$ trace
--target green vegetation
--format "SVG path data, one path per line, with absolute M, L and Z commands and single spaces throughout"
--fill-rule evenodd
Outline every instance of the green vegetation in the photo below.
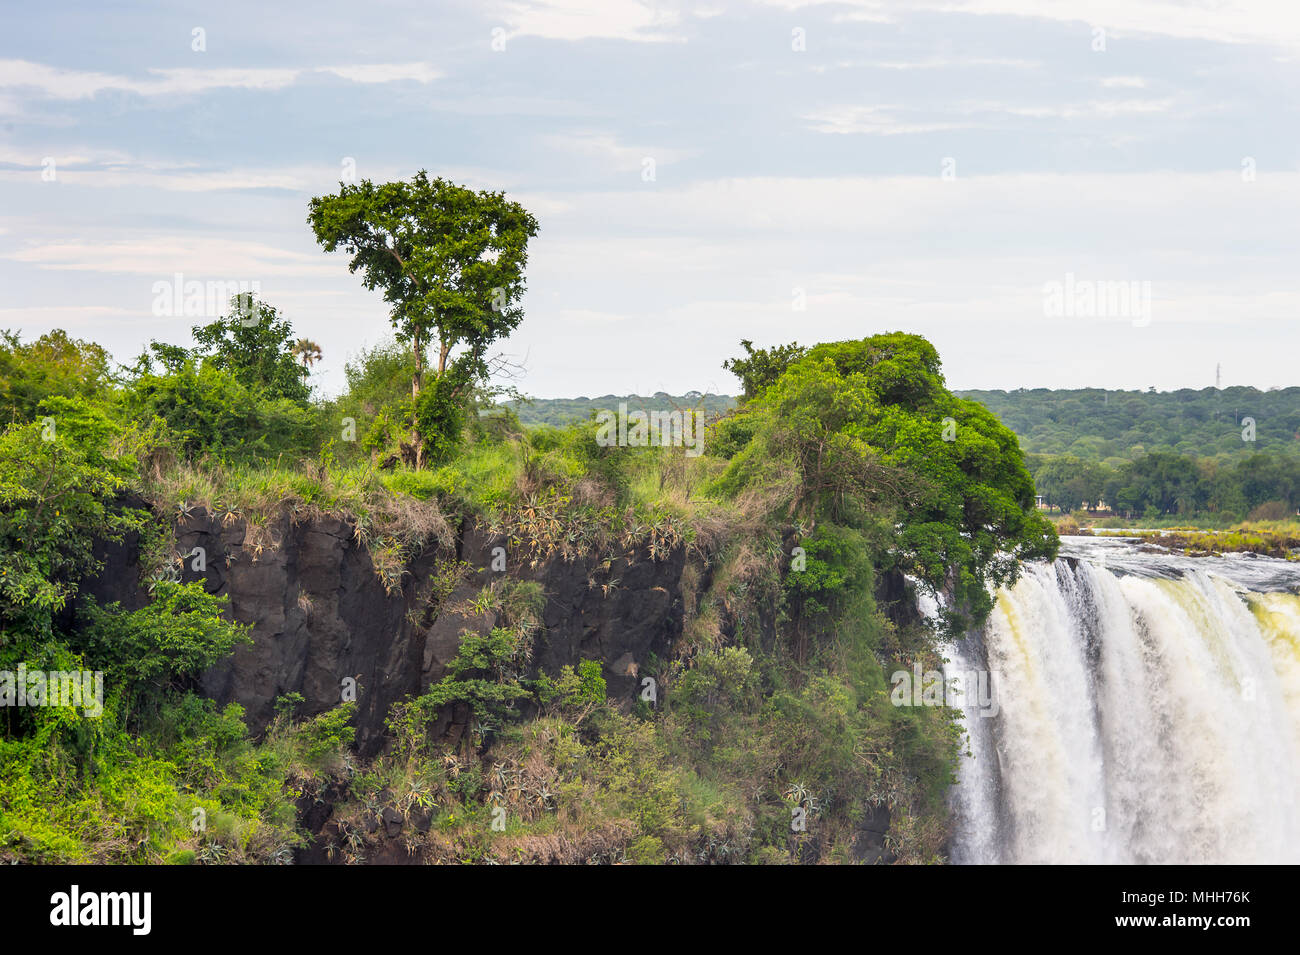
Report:
M 1038 492 L 1048 506 L 1066 511 L 1104 507 L 1126 520 L 1188 522 L 1222 525 L 1245 520 L 1276 520 L 1297 515 L 1300 502 L 1300 387 L 1264 392 L 1251 388 L 1169 392 L 1063 391 L 965 392 L 961 394 L 987 406 L 1019 436 Z
M 1231 459 L 1255 452 L 1300 458 L 1300 387 L 1263 391 L 1248 387 L 1231 387 L 1222 389 L 1181 390 L 1169 392 L 1109 391 L 1104 389 L 987 391 L 962 391 L 960 396 L 983 404 L 1018 435 L 1025 452 L 1043 455 L 1069 454 L 1086 461 L 1103 462 L 1112 467 L 1153 452 L 1201 458 Z M 1257 426 L 1254 443 L 1243 442 L 1243 418 L 1252 418 Z
M 1046 521 L 1032 511 L 1033 489 L 1014 435 L 982 407 L 952 395 L 943 386 L 937 354 L 925 340 L 902 333 L 815 347 L 793 362 L 738 415 L 722 424 L 723 446 L 736 446 L 738 435 L 745 439 L 718 485 L 734 493 L 746 487 L 781 495 L 772 502 L 790 518 L 813 527 L 822 519 L 855 525 L 880 545 L 892 533 L 897 545 L 887 548 L 887 569 L 914 573 L 938 589 L 950 583 L 953 595 L 979 618 L 992 607 L 987 587 L 1014 582 L 1020 560 L 1055 556 L 1055 535 Z
M 343 184 L 337 195 L 312 199 L 308 220 L 319 242 L 329 252 L 342 248 L 351 256 L 350 271 L 361 272 L 367 289 L 382 289 L 400 342 L 409 344 L 412 361 L 410 405 L 400 409 L 411 417 L 411 440 L 404 453 L 418 469 L 426 459 L 440 464 L 453 454 L 462 425 L 468 389 L 489 375 L 488 348 L 520 323 L 528 239 L 536 235 L 537 222 L 521 205 L 506 200 L 503 193 L 475 192 L 420 171 L 411 182 Z M 430 388 L 425 389 L 426 348 L 437 342 L 436 374 Z
M 672 409 L 696 409 L 705 415 L 706 420 L 712 420 L 735 408 L 736 400 L 729 396 L 695 392 L 676 396 L 661 392 L 650 396 L 628 395 L 606 395 L 593 398 L 581 397 L 570 399 L 546 399 L 532 398 L 507 401 L 502 405 L 515 413 L 521 423 L 527 426 L 547 425 L 554 427 L 563 427 L 588 420 L 599 411 L 616 411 L 621 403 L 626 403 L 629 412 Z
M 101 348 L 54 332 L 28 345 L 8 334 L 0 346 L 0 669 L 102 672 L 102 713 L 70 706 L 4 707 L 0 754 L 0 861 L 289 862 L 307 842 L 299 809 L 328 801 L 334 815 L 311 849 L 346 862 L 386 859 L 380 819 L 400 814 L 404 851 L 425 861 L 738 862 L 940 860 L 948 831 L 945 796 L 958 760 L 959 714 L 944 707 L 895 707 L 887 693 L 893 671 L 940 667 L 936 632 L 902 600 L 904 574 L 950 595 L 954 627 L 989 611 L 989 588 L 1014 581 L 1020 560 L 1054 555 L 1056 534 L 1033 506 L 1033 486 L 1014 435 L 984 408 L 947 391 L 936 352 L 923 338 L 899 333 L 809 347 L 752 348 L 726 365 L 744 380 L 744 402 L 688 394 L 682 403 L 714 413 L 699 457 L 680 447 L 606 447 L 589 412 L 561 426 L 521 424 L 529 404 L 498 404 L 485 348 L 516 325 L 530 215 L 498 194 L 473 192 L 419 175 L 413 183 L 349 187 L 312 204 L 311 223 L 325 248 L 346 248 L 368 286 L 385 290 L 397 336 L 349 360 L 345 393 L 323 400 L 310 387 L 319 349 L 270 304 L 238 295 L 223 318 L 194 328 L 195 347 L 154 342 L 134 364 L 114 370 Z M 354 750 L 353 703 L 295 720 L 308 701 L 294 691 L 273 700 L 278 718 L 254 735 L 237 705 L 221 708 L 197 694 L 199 675 L 251 638 L 221 597 L 173 579 L 177 529 L 201 510 L 242 535 L 253 556 L 280 546 L 274 528 L 332 517 L 343 521 L 391 594 L 409 584 L 414 562 L 434 544 L 451 553 L 460 527 L 506 543 L 511 570 L 462 606 L 447 605 L 473 568 L 445 558 L 415 583 L 436 613 L 470 620 L 442 677 L 389 709 L 385 745 L 365 760 Z M 587 591 L 607 599 L 627 587 L 615 565 L 667 571 L 684 627 L 625 673 L 589 656 L 549 673 L 537 663 L 547 595 L 529 576 L 535 568 L 584 567 Z M 86 595 L 106 543 L 138 535 L 143 607 L 99 606 Z M 857 844 L 865 820 L 888 811 L 888 843 L 871 850 Z M 640 695 L 610 698 L 611 679 L 637 678 Z
M 1274 455 L 1248 453 L 1234 462 L 1152 453 L 1113 468 L 1067 456 L 1053 458 L 1028 455 L 1027 462 L 1034 471 L 1037 488 L 1047 504 L 1068 512 L 1086 505 L 1093 510 L 1103 501 L 1112 512 L 1147 522 L 1163 520 L 1234 522 L 1244 520 L 1278 520 L 1295 516 L 1300 505 L 1300 460 Z
M 49 862 L 288 861 L 301 839 L 295 824 L 292 786 L 327 767 L 306 758 L 303 742 L 315 729 L 278 725 L 258 747 L 249 742 L 239 706 L 218 709 L 192 692 L 192 677 L 245 638 L 243 629 L 222 617 L 224 602 L 195 586 L 158 582 L 151 605 L 130 613 L 77 598 L 77 581 L 98 567 L 93 544 L 149 528 L 150 515 L 115 503 L 139 466 L 128 450 L 133 437 L 99 409 L 54 393 L 36 397 L 40 421 L 10 425 L 0 438 L 0 669 L 10 682 L 21 673 L 100 673 L 93 697 L 88 686 L 67 705 L 14 706 L 12 681 L 0 690 L 8 696 L 0 745 L 0 859 Z M 79 601 L 85 625 L 68 627 L 66 608 Z M 51 691 L 43 680 L 23 686 L 32 700 Z M 71 362 L 87 351 L 79 347 L 64 350 Z

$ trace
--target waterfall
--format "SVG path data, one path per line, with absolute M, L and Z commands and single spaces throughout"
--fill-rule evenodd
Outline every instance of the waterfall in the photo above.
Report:
M 1061 560 L 1027 566 L 1015 587 L 998 592 L 995 610 L 981 631 L 956 642 L 948 649 L 950 674 L 988 669 L 996 706 L 964 709 L 967 746 L 951 798 L 956 827 L 950 858 L 957 863 L 1292 863 L 1300 861 L 1300 600 L 1300 567 L 1281 560 L 1193 559 L 1140 553 L 1132 544 L 1066 539 Z

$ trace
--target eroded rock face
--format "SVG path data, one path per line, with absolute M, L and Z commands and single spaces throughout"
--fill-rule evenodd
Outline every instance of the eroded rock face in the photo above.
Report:
M 355 681 L 357 742 L 364 753 L 375 748 L 391 703 L 423 689 L 419 681 L 424 639 L 412 617 L 420 612 L 417 581 L 432 572 L 440 555 L 435 547 L 421 556 L 410 567 L 412 577 L 401 591 L 388 593 L 376 573 L 367 550 L 357 544 L 349 524 L 328 518 L 294 525 L 285 518 L 271 532 L 279 539 L 259 552 L 248 546 L 240 522 L 222 528 L 209 519 L 188 521 L 176 534 L 181 554 L 203 546 L 209 556 L 204 585 L 210 592 L 229 595 L 234 619 L 253 625 L 253 645 L 238 647 L 231 657 L 203 675 L 202 690 L 219 702 L 235 701 L 244 706 L 250 723 L 259 730 L 274 716 L 274 701 L 280 695 L 295 691 L 304 697 L 303 715 L 315 715 L 341 702 L 349 681 Z
M 533 667 L 554 675 L 565 665 L 577 666 L 582 660 L 601 660 L 609 696 L 630 705 L 639 693 L 642 668 L 652 654 L 664 661 L 682 630 L 684 614 L 680 580 L 687 560 L 684 548 L 676 548 L 664 560 L 652 561 L 643 550 L 613 558 L 606 569 L 600 555 L 593 554 L 567 562 L 556 558 L 531 567 L 522 560 L 507 562 L 507 574 L 517 579 L 539 582 L 546 597 L 542 630 L 534 641 Z M 483 537 L 475 527 L 464 535 L 463 559 L 477 567 L 491 567 L 491 548 L 504 542 Z M 480 571 L 478 587 L 493 575 Z
M 536 639 L 532 667 L 554 674 L 585 659 L 602 660 L 610 696 L 630 706 L 639 690 L 642 670 L 651 653 L 665 660 L 684 622 L 680 585 L 686 556 L 680 548 L 659 562 L 638 551 L 603 568 L 598 554 L 568 562 L 554 558 L 531 568 L 525 560 L 508 559 L 505 573 L 491 572 L 492 548 L 503 543 L 485 538 L 475 526 L 463 527 L 453 547 L 432 546 L 407 565 L 400 591 L 388 592 L 348 523 L 331 517 L 294 522 L 286 515 L 251 535 L 242 519 L 225 523 L 199 509 L 176 527 L 177 549 L 183 555 L 201 547 L 207 563 L 201 574 L 185 563 L 181 580 L 202 579 L 208 592 L 229 595 L 232 618 L 252 626 L 252 640 L 202 676 L 200 689 L 219 703 L 239 702 L 252 731 L 261 731 L 274 716 L 275 698 L 295 691 L 305 698 L 298 715 L 315 716 L 340 702 L 346 677 L 357 682 L 357 750 L 368 756 L 382 747 L 385 720 L 392 704 L 441 680 L 466 628 L 485 633 L 497 622 L 489 616 L 467 617 L 455 612 L 496 576 L 537 581 L 544 590 L 543 630 Z M 148 601 L 141 579 L 137 541 L 105 549 L 105 570 L 84 589 L 102 602 L 118 601 L 129 610 Z M 448 596 L 433 586 L 441 561 L 463 560 L 469 567 Z M 445 713 L 442 730 L 457 738 L 464 715 Z

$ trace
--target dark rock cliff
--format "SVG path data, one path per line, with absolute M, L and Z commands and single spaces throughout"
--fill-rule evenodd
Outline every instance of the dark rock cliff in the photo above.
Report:
M 686 576 L 687 554 L 681 547 L 654 561 L 644 548 L 619 556 L 592 554 L 570 561 L 552 559 L 531 563 L 518 554 L 508 554 L 504 573 L 492 572 L 494 548 L 505 546 L 472 522 L 465 522 L 445 545 L 432 545 L 404 566 L 400 589 L 386 589 L 366 547 L 357 541 L 352 524 L 330 517 L 295 522 L 288 514 L 251 532 L 243 520 L 223 521 L 199 508 L 175 526 L 176 552 L 186 556 L 180 580 L 202 580 L 209 593 L 228 595 L 232 617 L 251 626 L 252 642 L 203 675 L 199 688 L 220 703 L 239 702 L 252 732 L 259 732 L 274 718 L 276 698 L 295 691 L 305 699 L 297 714 L 312 717 L 339 703 L 345 677 L 357 682 L 357 748 L 362 757 L 373 756 L 384 744 L 385 721 L 393 703 L 425 691 L 445 674 L 466 629 L 485 633 L 497 620 L 457 612 L 497 576 L 539 583 L 543 592 L 542 627 L 534 641 L 532 669 L 553 674 L 587 659 L 601 660 L 610 698 L 632 706 L 651 660 L 667 661 L 683 628 L 686 605 L 695 605 L 712 580 L 708 567 Z M 101 603 L 120 602 L 125 609 L 138 609 L 149 600 L 139 540 L 129 537 L 121 544 L 100 547 L 103 570 L 82 589 Z M 851 846 L 854 861 L 870 863 L 894 861 L 885 843 L 891 815 L 880 806 L 861 818 Z M 875 592 L 881 607 L 897 625 L 916 621 L 916 601 L 902 574 L 882 574 Z M 332 791 L 302 798 L 303 825 L 318 838 L 340 794 Z M 453 745 L 468 728 L 468 711 L 452 708 L 433 729 Z M 411 862 L 392 832 L 371 861 Z M 759 633 L 766 642 L 779 640 L 773 608 L 760 608 Z M 316 837 L 298 861 L 327 862 L 323 841 Z M 724 607 L 719 624 L 724 633 L 733 633 L 736 622 Z M 195 570 L 195 548 L 204 554 L 205 566 Z M 815 845 L 800 854 L 816 859 Z
M 202 676 L 201 689 L 220 703 L 241 703 L 252 731 L 260 731 L 273 717 L 276 698 L 294 691 L 305 697 L 299 715 L 312 716 L 340 702 L 346 677 L 356 681 L 357 746 L 363 756 L 379 750 L 390 705 L 409 695 L 421 693 L 444 675 L 464 629 L 487 629 L 494 621 L 460 616 L 451 609 L 473 597 L 491 580 L 492 548 L 505 542 L 487 539 L 473 523 L 463 526 L 450 547 L 431 546 L 406 565 L 400 590 L 388 592 L 376 571 L 367 548 L 356 541 L 350 524 L 330 517 L 294 522 L 286 514 L 251 536 L 243 519 L 224 523 L 199 508 L 176 526 L 177 551 L 184 556 L 201 547 L 207 567 L 198 572 L 191 557 L 183 565 L 181 580 L 202 579 L 208 592 L 229 595 L 232 618 L 251 625 L 253 641 Z M 657 562 L 641 551 L 617 557 L 605 568 L 597 554 L 567 562 L 556 558 L 533 565 L 508 558 L 505 576 L 539 582 L 545 596 L 542 631 L 536 639 L 532 666 L 553 674 L 584 659 L 601 659 L 610 696 L 632 703 L 641 670 L 651 653 L 666 659 L 683 623 L 682 574 L 687 558 L 680 548 Z M 104 570 L 83 589 L 101 602 L 119 601 L 127 610 L 144 605 L 148 594 L 141 581 L 139 541 L 132 538 L 103 549 Z M 433 585 L 441 567 L 456 560 L 466 565 L 448 594 Z M 459 736 L 455 714 L 449 714 L 444 730 Z

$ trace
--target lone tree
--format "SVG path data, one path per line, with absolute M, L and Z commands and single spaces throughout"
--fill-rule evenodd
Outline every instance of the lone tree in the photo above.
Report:
M 409 182 L 341 184 L 339 193 L 311 200 L 308 220 L 320 244 L 329 252 L 342 247 L 351 257 L 350 272 L 362 271 L 367 289 L 382 288 L 399 341 L 411 345 L 415 366 L 411 384 L 413 461 L 418 468 L 424 460 L 424 440 L 432 430 L 459 421 L 456 405 L 464 402 L 467 386 L 489 376 L 485 353 L 490 343 L 509 334 L 520 322 L 528 239 L 536 235 L 537 221 L 520 204 L 507 200 L 502 192 L 475 191 L 438 178 L 431 179 L 423 169 Z M 438 347 L 435 387 L 424 391 L 425 350 L 435 339 Z

